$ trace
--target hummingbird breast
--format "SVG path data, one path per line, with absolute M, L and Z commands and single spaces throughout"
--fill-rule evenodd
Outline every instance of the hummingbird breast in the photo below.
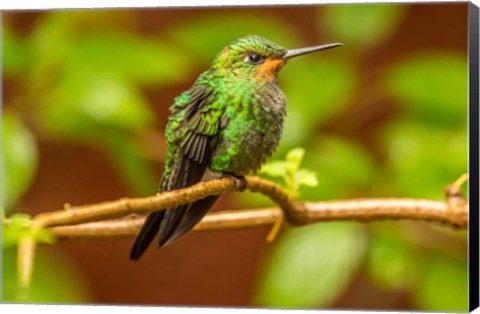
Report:
M 286 98 L 275 81 L 261 82 L 250 80 L 241 83 L 226 85 L 225 91 L 229 102 L 224 113 L 226 122 L 219 138 L 218 145 L 213 155 L 210 167 L 213 171 L 226 172 L 236 175 L 245 175 L 255 173 L 261 166 L 275 151 L 279 143 L 282 134 L 284 118 L 286 113 Z

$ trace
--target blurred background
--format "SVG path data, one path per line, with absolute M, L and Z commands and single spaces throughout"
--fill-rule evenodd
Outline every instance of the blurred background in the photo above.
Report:
M 31 215 L 62 208 L 65 203 L 77 205 L 156 193 L 166 150 L 163 132 L 174 97 L 190 87 L 200 73 L 208 68 L 216 53 L 234 39 L 250 34 L 262 35 L 288 48 L 343 41 L 344 47 L 299 58 L 289 63 L 280 74 L 280 84 L 288 99 L 287 120 L 280 148 L 272 159 L 284 159 L 287 151 L 298 146 L 306 150 L 303 166 L 317 173 L 318 186 L 301 188 L 301 200 L 324 200 L 360 197 L 412 197 L 442 200 L 445 186 L 467 171 L 467 79 L 467 3 L 441 4 L 324 5 L 279 7 L 54 11 L 4 12 L 3 22 L 2 198 L 6 217 L 22 211 Z M 133 239 L 75 243 L 41 244 L 36 257 L 32 290 L 27 302 L 133 304 L 203 306 L 466 311 L 468 302 L 467 233 L 424 222 L 388 221 L 371 223 L 337 222 L 315 224 L 299 228 L 284 228 L 274 244 L 265 243 L 269 228 L 220 231 L 189 234 L 161 250 L 151 249 L 135 264 L 128 258 Z M 3 238 L 3 301 L 19 301 L 16 297 L 16 247 L 5 227 Z M 246 192 L 223 195 L 213 210 L 268 206 L 270 201 L 259 195 Z

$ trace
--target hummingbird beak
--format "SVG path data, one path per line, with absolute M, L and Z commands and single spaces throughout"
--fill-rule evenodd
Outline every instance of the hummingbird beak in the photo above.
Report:
M 343 46 L 343 44 L 341 43 L 330 43 L 332 44 L 328 44 L 310 47 L 295 49 L 289 50 L 283 55 L 282 59 L 285 60 L 302 55 L 318 51 L 323 50 L 334 48 L 339 46 Z

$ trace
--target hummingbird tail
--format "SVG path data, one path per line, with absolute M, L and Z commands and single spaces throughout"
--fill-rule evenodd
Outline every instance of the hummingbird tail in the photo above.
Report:
M 154 212 L 148 215 L 146 220 L 135 241 L 130 254 L 130 259 L 135 261 L 139 259 L 143 254 L 156 235 L 160 227 L 160 225 L 165 215 L 165 211 L 160 211 L 158 212 Z
M 136 261 L 142 256 L 156 235 L 160 234 L 158 245 L 162 246 L 171 242 L 186 233 L 198 223 L 206 214 L 218 198 L 218 196 L 210 196 L 190 204 L 182 205 L 178 207 L 149 214 L 136 239 L 130 254 L 130 259 Z
M 184 234 L 194 227 L 207 213 L 213 205 L 219 196 L 215 195 L 213 196 L 209 196 L 203 199 L 194 202 L 184 217 L 179 225 L 173 233 L 165 242 L 166 245 Z
M 181 223 L 183 218 L 193 203 L 188 203 L 190 204 L 186 204 L 170 209 L 166 210 L 165 216 L 161 222 L 158 243 L 159 247 L 163 246 L 169 239 L 176 230 Z

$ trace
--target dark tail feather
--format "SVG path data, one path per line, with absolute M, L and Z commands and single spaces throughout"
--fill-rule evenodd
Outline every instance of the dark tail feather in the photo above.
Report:
M 210 196 L 192 203 L 179 206 L 175 208 L 152 213 L 148 215 L 146 220 L 141 230 L 134 243 L 130 256 L 131 260 L 138 260 L 143 254 L 158 232 L 160 236 L 157 245 L 162 246 L 173 241 L 191 229 L 202 219 L 213 205 L 219 196 Z
M 159 235 L 158 246 L 163 246 L 177 229 L 189 208 L 193 204 L 185 204 L 175 208 L 167 210 L 164 218 L 161 223 Z
M 203 199 L 197 201 L 193 203 L 188 211 L 183 218 L 181 222 L 174 232 L 165 243 L 167 244 L 171 242 L 184 234 L 192 228 L 206 215 L 209 210 L 213 205 L 219 196 L 209 196 Z
M 130 259 L 135 261 L 139 259 L 143 254 L 153 239 L 156 235 L 158 231 L 165 214 L 165 211 L 160 211 L 158 212 L 154 212 L 148 215 L 146 220 L 135 241 L 130 254 Z

